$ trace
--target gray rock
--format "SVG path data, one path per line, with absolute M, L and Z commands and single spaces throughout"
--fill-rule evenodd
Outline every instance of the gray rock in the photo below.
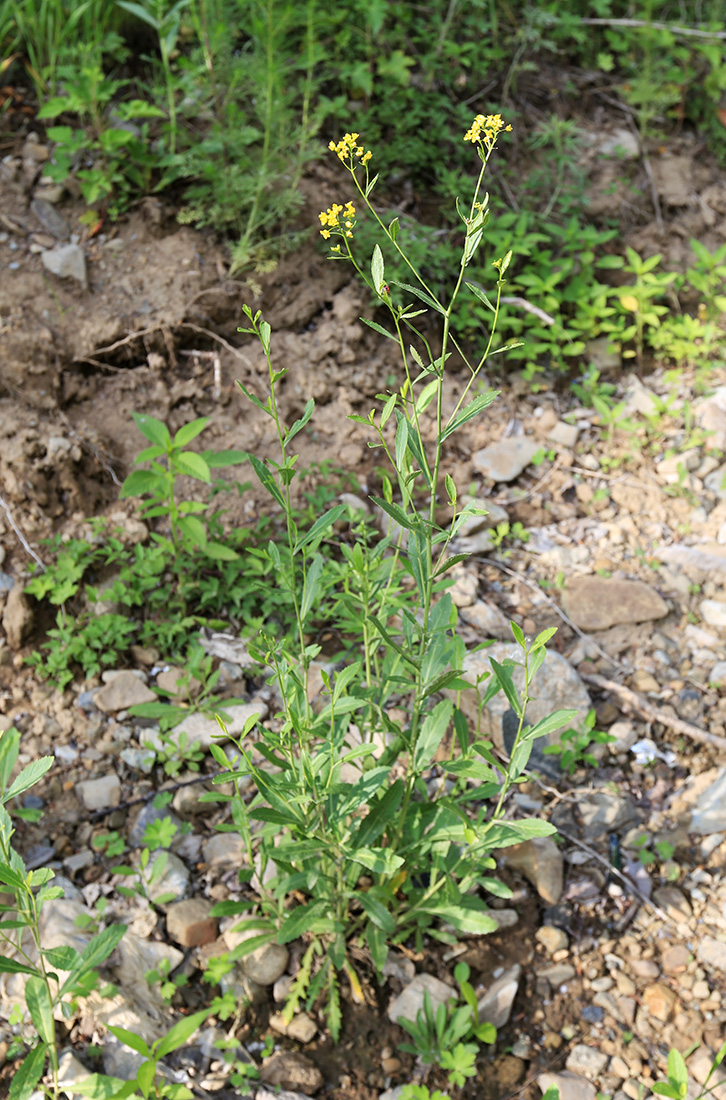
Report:
M 638 414 L 646 416 L 652 415 L 658 402 L 658 398 L 654 391 L 645 386 L 636 375 L 631 375 L 625 394 L 625 404 L 624 413 L 627 418 Z
M 726 767 L 722 767 L 716 779 L 700 796 L 697 804 L 692 813 L 689 828 L 689 834 L 706 836 L 726 830 Z
M 578 675 L 565 658 L 553 650 L 548 650 L 544 661 L 533 680 L 531 687 L 532 698 L 528 707 L 526 717 L 528 724 L 535 724 L 558 709 L 576 709 L 575 725 L 583 723 L 592 704 L 588 693 Z M 516 719 L 505 696 L 500 692 L 489 703 L 482 713 L 482 733 L 491 736 L 498 748 L 508 750 L 511 746 L 516 728 Z M 501 663 L 508 659 L 520 662 L 521 650 L 517 644 L 500 642 L 480 651 L 467 654 L 464 663 L 465 676 L 472 682 L 480 675 L 491 672 L 490 657 Z M 476 691 L 462 691 L 460 705 L 474 730 L 479 715 Z M 558 738 L 556 734 L 537 740 L 532 758 L 538 768 L 553 767 L 553 757 L 541 756 L 542 749 L 548 742 L 557 743 Z M 513 670 L 513 678 L 516 688 L 521 694 L 524 684 L 524 669 L 519 666 Z M 559 775 L 559 767 L 555 762 L 554 767 Z
M 121 784 L 117 775 L 113 773 L 93 780 L 87 780 L 79 782 L 76 787 L 78 795 L 87 810 L 98 810 L 119 805 L 121 798 Z
M 383 968 L 383 976 L 386 978 L 393 978 L 400 981 L 405 985 L 413 981 L 415 977 L 415 965 L 412 960 L 389 949 Z
M 241 863 L 246 861 L 246 847 L 243 839 L 238 833 L 224 832 L 212 837 L 204 843 L 202 850 L 204 862 L 217 871 L 224 870 L 234 867 L 239 867 Z
M 292 1092 L 291 1090 L 275 1088 L 273 1092 L 263 1087 L 256 1092 L 255 1096 L 255 1100 L 307 1100 L 307 1096 L 299 1092 Z
M 90 1076 L 91 1071 L 82 1064 L 71 1050 L 66 1050 L 61 1054 L 58 1064 L 58 1083 L 62 1092 L 66 1092 L 70 1096 L 78 1095 L 73 1090 L 72 1086 L 80 1083 Z
M 462 506 L 470 504 L 487 514 L 475 514 L 468 517 L 459 530 L 457 537 L 464 538 L 471 536 L 486 528 L 494 528 L 500 523 L 508 521 L 508 514 L 505 509 L 486 497 L 477 497 L 465 496 L 462 501 Z
M 579 434 L 579 430 L 577 426 L 563 421 L 558 421 L 548 434 L 547 439 L 555 443 L 570 449 L 575 448 Z
M 455 995 L 455 991 L 448 985 L 434 976 L 426 973 L 420 973 L 401 992 L 398 996 L 393 998 L 389 1004 L 388 1011 L 388 1016 L 392 1023 L 397 1023 L 400 1017 L 415 1021 L 419 1012 L 424 1006 L 425 993 L 429 993 L 434 1013 L 439 1004 L 446 1004 L 451 997 Z
M 13 584 L 7 597 L 3 614 L 2 624 L 10 649 L 19 650 L 27 639 L 33 628 L 34 622 L 34 610 L 30 600 L 25 594 L 20 584 Z
M 610 753 L 614 755 L 628 752 L 637 741 L 639 735 L 630 721 L 622 720 L 613 724 L 607 731 L 615 740 L 607 744 L 607 748 Z
M 495 853 L 497 860 L 522 872 L 535 888 L 541 898 L 550 904 L 557 904 L 561 896 L 563 888 L 564 864 L 563 857 L 557 845 L 551 837 L 540 837 L 501 850 Z
M 200 713 L 193 713 L 183 720 L 174 730 L 175 735 L 185 732 L 189 744 L 196 742 L 206 748 L 222 736 L 222 730 L 214 717 L 209 717 Z M 253 703 L 241 704 L 230 706 L 223 706 L 224 712 L 229 715 L 229 721 L 225 720 L 225 726 L 229 735 L 236 736 L 242 734 L 247 720 L 254 714 L 258 715 L 261 720 L 267 713 L 268 708 L 262 701 Z
M 608 1055 L 597 1050 L 585 1044 L 580 1043 L 574 1046 L 566 1062 L 566 1069 L 573 1073 L 581 1075 L 589 1079 L 596 1079 L 603 1071 L 608 1062 Z
M 109 1076 L 128 1081 L 134 1080 L 141 1065 L 146 1060 L 142 1054 L 125 1046 L 112 1036 L 107 1036 L 104 1041 L 102 1055 L 104 1073 Z
M 602 791 L 588 796 L 578 803 L 578 809 L 583 825 L 583 835 L 585 839 L 594 839 L 611 832 L 615 832 L 638 819 L 638 813 L 628 798 L 618 796 L 606 791 Z
M 278 1051 L 264 1061 L 260 1075 L 263 1084 L 288 1090 L 301 1092 L 311 1096 L 323 1086 L 324 1080 L 320 1071 L 309 1058 L 299 1053 L 287 1051 Z
M 153 771 L 156 755 L 154 751 L 147 749 L 129 747 L 121 751 L 120 756 L 121 760 L 130 768 L 148 775 Z
M 491 1023 L 495 1028 L 500 1029 L 508 1022 L 518 989 L 521 968 L 518 963 L 509 968 L 497 979 L 493 983 L 482 997 L 478 1001 L 478 1009 L 480 1021 Z
M 709 683 L 717 686 L 726 684 L 726 661 L 718 661 L 712 668 L 709 674 Z
M 56 240 L 67 241 L 70 235 L 70 229 L 66 220 L 47 199 L 35 196 L 30 205 L 31 210 L 40 223 Z
M 514 480 L 531 462 L 533 457 L 542 448 L 535 440 L 525 435 L 512 436 L 490 445 L 475 453 L 472 458 L 474 466 L 486 477 L 496 482 L 508 482 Z
M 695 417 L 698 425 L 710 433 L 709 446 L 720 451 L 726 450 L 726 386 L 720 386 L 709 396 L 695 405 Z M 723 472 L 726 473 L 726 467 L 722 467 Z
M 8 591 L 13 588 L 15 582 L 13 577 L 6 573 L 0 571 L 0 593 Z
M 661 561 L 671 564 L 690 573 L 726 573 L 726 545 L 722 545 L 717 542 L 709 542 L 694 546 L 679 544 L 659 547 L 658 556 Z
M 511 629 L 508 621 L 502 612 L 495 606 L 481 599 L 469 607 L 460 608 L 460 617 L 462 621 L 478 630 L 482 639 L 493 638 L 504 640 L 511 638 Z
M 41 260 L 45 268 L 50 272 L 61 278 L 73 278 L 86 290 L 88 285 L 85 255 L 82 248 L 76 244 L 67 244 L 41 253 Z
M 564 607 L 567 614 L 577 626 L 590 632 L 607 629 L 615 625 L 643 622 L 661 618 L 668 614 L 668 605 L 656 591 L 643 582 L 635 580 L 624 580 L 593 575 L 568 579 L 563 596 Z
M 150 891 L 152 899 L 160 898 L 166 895 L 172 895 L 171 899 L 163 903 L 163 909 L 174 901 L 182 900 L 191 894 L 191 873 L 183 861 L 174 852 L 166 851 L 166 863 L 160 879 L 156 881 Z M 150 862 L 159 857 L 161 853 L 156 851 Z
M 143 681 L 131 670 L 121 670 L 110 681 L 105 683 L 95 694 L 93 700 L 95 706 L 105 713 L 114 713 L 139 704 L 158 701 L 158 696 L 147 687 Z
M 285 973 L 289 960 L 289 951 L 287 946 L 271 942 L 262 945 L 241 959 L 239 964 L 250 979 L 261 986 L 271 986 Z M 245 942 L 259 935 L 259 929 L 245 929 L 235 932 L 235 926 L 240 923 L 238 918 L 234 917 L 221 922 L 221 934 L 230 952 Z
M 537 1083 L 543 1094 L 552 1086 L 558 1088 L 560 1100 L 596 1100 L 596 1087 L 585 1078 L 571 1072 L 565 1071 L 560 1073 L 544 1073 L 538 1076 Z
M 170 971 L 176 969 L 184 960 L 183 952 L 168 943 L 143 938 L 127 930 L 116 951 L 118 961 L 113 971 L 114 979 L 126 997 L 149 1006 L 157 1013 L 166 1012 L 166 1007 L 158 984 L 150 983 L 146 980 L 146 974 L 150 971 L 158 969 L 162 962 L 168 963 Z
M 622 363 L 621 356 L 618 350 L 610 350 L 609 346 L 611 342 L 609 337 L 603 336 L 586 342 L 585 353 L 589 363 L 602 372 L 619 369 Z
M 698 944 L 696 952 L 698 961 L 710 967 L 723 972 L 726 974 L 726 942 L 709 937 L 704 937 Z
M 552 987 L 556 989 L 570 981 L 574 978 L 576 973 L 575 969 L 572 965 L 565 963 L 556 963 L 537 970 L 537 976 L 546 979 Z

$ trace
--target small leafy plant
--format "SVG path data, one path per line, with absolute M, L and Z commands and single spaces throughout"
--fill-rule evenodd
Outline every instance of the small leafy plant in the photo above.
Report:
M 492 1024 L 480 1021 L 476 996 L 469 982 L 470 968 L 466 963 L 459 963 L 455 969 L 454 975 L 465 1004 L 456 1006 L 454 993 L 447 1005 L 439 1004 L 434 1012 L 430 995 L 427 990 L 424 995 L 424 1006 L 419 1010 L 416 1021 L 399 1018 L 399 1023 L 412 1037 L 413 1042 L 401 1044 L 400 1049 L 416 1055 L 424 1065 L 436 1064 L 449 1072 L 449 1082 L 452 1086 L 461 1087 L 465 1084 L 466 1079 L 475 1075 L 475 1062 L 479 1049 L 478 1043 L 467 1041 L 475 1038 L 480 1042 L 491 1044 L 496 1041 L 496 1030 Z
M 596 721 L 596 711 L 591 707 L 586 717 L 581 729 L 570 728 L 560 732 L 560 744 L 552 744 L 545 747 L 543 751 L 544 755 L 558 755 L 561 769 L 569 775 L 573 774 L 576 770 L 586 764 L 595 768 L 599 762 L 590 750 L 593 745 L 612 743 L 616 738 L 606 732 L 595 729 Z

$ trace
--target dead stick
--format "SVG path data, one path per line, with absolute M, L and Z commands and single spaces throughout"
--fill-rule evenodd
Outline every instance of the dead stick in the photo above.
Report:
M 646 28 L 669 31 L 675 35 L 698 37 L 709 39 L 726 39 L 726 32 L 720 31 L 708 31 L 701 29 L 645 20 L 622 18 L 584 18 L 579 21 L 585 25 L 616 26 L 634 28 Z
M 2 507 L 9 523 L 27 553 L 34 559 L 41 569 L 45 570 L 45 565 L 37 553 L 33 550 L 14 520 L 9 507 L 4 498 L 0 495 L 0 507 Z
M 711 734 L 681 719 L 672 716 L 648 703 L 642 696 L 618 683 L 595 674 L 581 674 L 581 679 L 615 695 L 621 699 L 625 706 L 651 721 L 655 721 L 699 743 L 711 745 L 726 753 L 726 738 Z

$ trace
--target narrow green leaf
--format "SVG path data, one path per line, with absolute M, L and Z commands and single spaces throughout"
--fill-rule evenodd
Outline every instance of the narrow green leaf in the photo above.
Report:
M 328 510 L 321 516 L 316 521 L 304 536 L 298 540 L 295 548 L 297 552 L 304 547 L 314 543 L 326 533 L 347 511 L 347 506 L 344 504 L 339 504 Z
M 306 404 L 302 417 L 295 421 L 289 430 L 285 438 L 285 443 L 289 444 L 294 437 L 306 426 L 310 419 L 314 410 L 315 405 L 314 401 L 311 397 Z
M 13 959 L 4 956 L 0 956 L 0 972 L 13 973 L 22 973 L 36 976 L 39 973 L 37 968 L 32 967 Z M 2 922 L 1 927 L 26 927 L 26 923 L 10 922 Z
M 323 570 L 323 559 L 320 554 L 316 554 L 306 573 L 304 581 L 303 590 L 300 608 L 300 621 L 304 624 L 311 609 L 317 597 Z
M 204 1009 L 180 1020 L 171 1028 L 158 1044 L 154 1044 L 154 1053 L 156 1058 L 161 1058 L 185 1045 L 210 1014 L 211 1009 Z
M 40 1042 L 30 1051 L 12 1078 L 8 1094 L 8 1100 L 29 1100 L 43 1073 L 47 1048 L 45 1043 Z
M 381 335 L 397 343 L 398 343 L 398 338 L 386 330 L 381 326 L 375 322 L 362 316 L 360 320 L 369 327 Z
M 410 530 L 414 530 L 414 525 L 411 518 L 406 514 L 400 506 L 394 503 L 390 503 L 382 498 L 371 496 L 372 502 L 378 506 L 396 521 L 400 526 Z
M 548 734 L 561 727 L 569 724 L 575 720 L 578 712 L 572 709 L 566 709 L 557 711 L 543 719 L 530 729 L 524 735 L 526 740 L 531 741 Z
M 437 312 L 443 315 L 445 311 L 427 292 L 407 283 L 391 280 L 391 283 L 408 292 L 411 293 Z
M 391 875 L 403 865 L 404 860 L 389 849 L 356 848 L 351 854 L 351 859 L 377 874 Z
M 284 921 L 277 937 L 277 942 L 281 944 L 289 943 L 297 939 L 304 933 L 310 930 L 317 919 L 324 915 L 325 902 L 320 901 L 301 905 L 291 911 Z
M 40 1038 L 46 1045 L 54 1041 L 54 1035 L 55 1025 L 53 1015 L 53 1008 L 47 984 L 41 977 L 35 976 L 28 978 L 25 991 L 25 1000 L 34 1026 Z
M 378 801 L 374 803 L 366 817 L 362 819 L 355 837 L 355 848 L 369 848 L 379 839 L 387 825 L 393 820 L 397 812 L 403 795 L 404 785 L 402 779 L 397 779 L 389 788 Z
M 448 727 L 453 711 L 453 702 L 449 700 L 442 700 L 424 720 L 413 754 L 413 767 L 415 771 L 420 772 L 430 764 Z
M 502 665 L 493 658 L 489 658 L 496 679 L 510 704 L 510 705 L 518 716 L 521 712 L 521 704 L 515 687 L 513 681 L 511 668 Z
M 483 291 L 475 284 L 467 281 L 465 284 L 472 293 L 494 313 L 496 313 L 496 309 Z
M 283 509 L 285 508 L 285 500 L 272 474 L 264 462 L 254 455 L 250 454 L 249 459 L 260 481 L 263 486 Z
M 371 273 L 374 289 L 378 293 L 380 294 L 384 280 L 384 262 L 382 253 L 378 244 L 375 244 L 371 262 Z
M 150 470 L 135 470 L 124 481 L 121 487 L 119 495 L 121 499 L 134 496 L 141 496 L 148 492 L 158 497 L 163 490 L 164 481 L 158 474 Z
M 364 909 L 372 921 L 385 933 L 390 936 L 396 931 L 396 924 L 392 915 L 380 901 L 366 892 L 360 892 L 355 894 L 355 899 Z
M 145 1057 L 149 1058 L 151 1054 L 149 1047 L 142 1037 L 136 1033 L 122 1027 L 113 1025 L 108 1025 L 108 1029 L 115 1037 L 118 1041 Z
M 487 408 L 499 395 L 500 391 L 489 390 L 473 399 L 469 404 L 459 411 L 442 432 L 439 438 L 440 443 L 448 438 L 462 426 Z

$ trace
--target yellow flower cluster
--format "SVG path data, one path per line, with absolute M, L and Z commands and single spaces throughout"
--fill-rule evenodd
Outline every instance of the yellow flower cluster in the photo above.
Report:
M 335 152 L 341 161 L 349 160 L 352 162 L 355 156 L 364 165 L 366 165 L 372 156 L 371 150 L 365 152 L 364 147 L 358 144 L 359 133 L 346 133 L 342 139 L 337 143 L 331 140 L 328 147 L 331 151 Z
M 343 232 L 349 238 L 353 236 L 352 230 L 355 224 L 355 208 L 352 202 L 348 201 L 344 207 L 339 204 L 335 203 L 329 208 L 318 215 L 320 223 L 323 227 L 320 232 L 324 239 L 329 239 L 331 235 L 331 230 L 337 230 L 342 236 Z
M 500 132 L 511 132 L 513 126 L 505 124 L 500 114 L 484 116 L 480 114 L 475 117 L 471 127 L 464 136 L 464 140 L 474 143 L 481 142 L 491 151 Z

